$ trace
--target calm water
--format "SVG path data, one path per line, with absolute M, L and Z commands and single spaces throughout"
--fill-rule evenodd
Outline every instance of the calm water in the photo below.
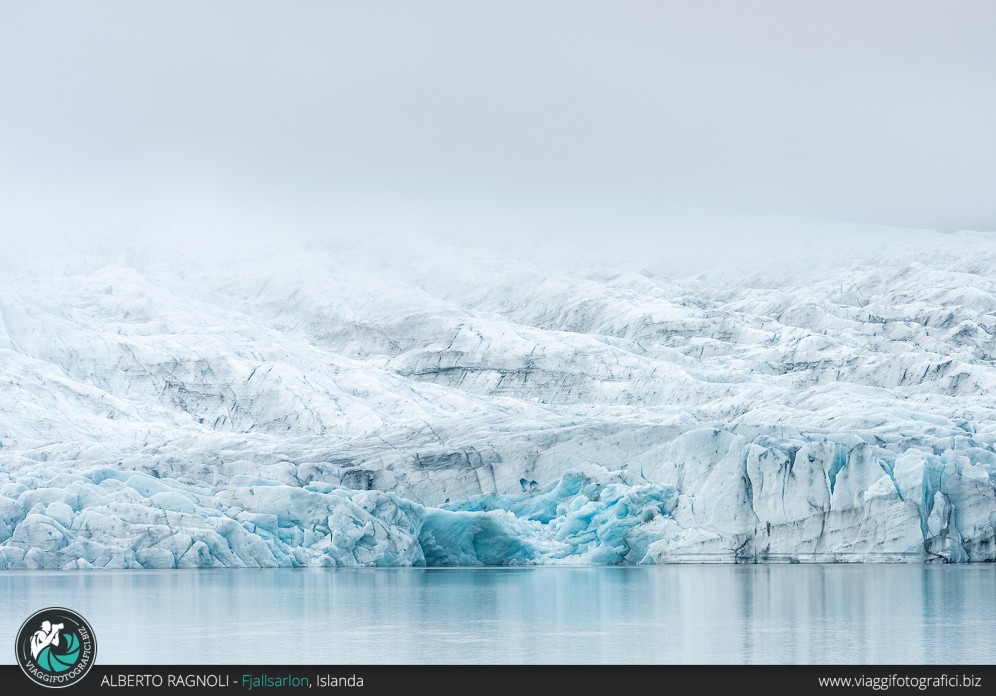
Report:
M 95 629 L 101 663 L 656 663 L 989 663 L 996 657 L 996 568 L 992 566 L 737 566 L 710 565 L 622 568 L 286 570 L 219 571 L 0 572 L 0 639 L 2 662 L 13 662 L 13 635 L 29 613 L 46 606 L 65 606 L 83 613 Z

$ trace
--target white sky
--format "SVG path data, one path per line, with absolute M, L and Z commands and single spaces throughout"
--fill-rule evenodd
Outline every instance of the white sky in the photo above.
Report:
M 456 214 L 464 221 L 534 209 L 550 220 L 612 221 L 649 229 L 677 209 L 797 215 L 949 230 L 996 229 L 996 2 L 853 1 L 815 2 L 458 1 L 380 2 L 120 1 L 0 2 L 0 204 L 66 212 L 81 200 L 117 205 L 144 201 L 198 199 L 321 211 L 319 215 Z

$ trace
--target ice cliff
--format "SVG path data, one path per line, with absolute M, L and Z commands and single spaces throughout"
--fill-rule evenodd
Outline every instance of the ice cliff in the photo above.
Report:
M 831 246 L 813 245 L 783 257 L 733 259 L 686 269 L 666 253 L 610 254 L 538 247 L 487 249 L 437 241 L 275 238 L 219 247 L 208 241 L 81 243 L 7 255 L 0 262 L 0 568 L 429 565 L 569 563 L 611 564 L 698 561 L 994 561 L 996 555 L 996 238 L 991 234 L 842 229 Z

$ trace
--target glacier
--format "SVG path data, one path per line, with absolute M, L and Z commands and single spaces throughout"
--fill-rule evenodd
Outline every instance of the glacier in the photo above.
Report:
M 551 245 L 474 245 L 431 237 L 244 235 L 237 244 L 205 235 L 25 243 L 0 260 L 0 569 L 599 564 L 698 562 L 979 562 L 996 560 L 996 241 L 992 233 L 901 230 L 839 224 L 826 239 L 774 253 L 733 254 L 691 263 L 667 251 L 588 250 Z

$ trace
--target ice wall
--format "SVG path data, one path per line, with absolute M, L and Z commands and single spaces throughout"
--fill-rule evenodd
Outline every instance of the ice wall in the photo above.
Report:
M 216 249 L 196 245 L 67 248 L 0 261 L 0 568 L 587 563 L 647 563 L 693 561 L 987 561 L 996 558 L 996 247 L 990 234 L 842 230 L 835 249 L 816 245 L 806 254 L 685 271 L 660 259 L 559 250 L 481 250 L 425 240 L 414 246 L 338 240 Z

